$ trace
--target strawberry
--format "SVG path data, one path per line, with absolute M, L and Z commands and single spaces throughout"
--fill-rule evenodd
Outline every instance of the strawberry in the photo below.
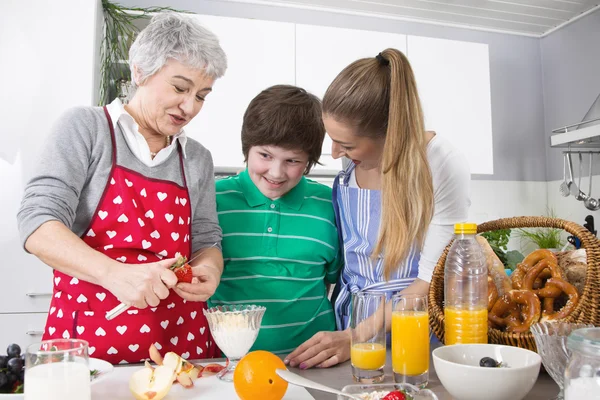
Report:
M 186 264 L 182 266 L 175 269 L 174 272 L 178 279 L 178 282 L 182 282 L 191 283 L 192 281 L 193 275 L 191 266 L 188 264 Z
M 179 256 L 175 264 L 169 268 L 175 273 L 178 279 L 178 282 L 182 282 L 191 283 L 192 281 L 193 275 L 191 266 L 187 262 L 187 258 L 183 256 L 179 255 Z
M 399 391 L 393 391 L 389 393 L 382 399 L 385 400 L 406 400 L 406 396 L 403 392 Z

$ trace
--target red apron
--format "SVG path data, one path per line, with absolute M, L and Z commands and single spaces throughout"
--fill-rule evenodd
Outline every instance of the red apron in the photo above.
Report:
M 161 301 L 158 307 L 142 309 L 132 308 L 111 321 L 106 321 L 105 314 L 120 303 L 114 295 L 102 287 L 70 276 L 55 270 L 53 295 L 43 339 L 78 338 L 89 341 L 89 356 L 103 359 L 114 364 L 139 362 L 147 359 L 149 346 L 153 343 L 163 353 L 173 351 L 185 358 L 211 358 L 221 356 L 212 339 L 205 316 L 202 311 L 207 305 L 203 302 L 188 302 L 172 291 L 167 299 Z M 178 141 L 178 146 L 183 187 L 173 182 L 147 178 L 136 172 L 118 165 L 115 133 L 111 119 L 105 106 L 104 110 L 108 120 L 112 142 L 112 169 L 105 189 L 89 227 L 81 237 L 91 247 L 118 261 L 130 264 L 143 264 L 174 256 L 178 252 L 189 258 L 191 254 L 191 206 L 186 182 L 181 148 Z

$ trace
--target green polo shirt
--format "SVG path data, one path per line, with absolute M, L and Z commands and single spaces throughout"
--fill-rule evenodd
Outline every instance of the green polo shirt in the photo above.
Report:
M 326 283 L 336 283 L 341 265 L 337 231 L 331 197 L 331 188 L 303 177 L 298 184 L 284 196 L 276 200 L 272 200 L 263 195 L 251 180 L 246 170 L 239 175 L 216 181 L 217 207 L 219 222 L 223 232 L 222 248 L 225 265 L 220 285 L 209 301 L 210 306 L 229 304 L 253 304 L 265 306 L 266 310 L 257 339 L 252 350 L 265 350 L 277 353 L 288 353 L 318 332 L 335 330 L 335 319 L 331 303 L 327 298 Z

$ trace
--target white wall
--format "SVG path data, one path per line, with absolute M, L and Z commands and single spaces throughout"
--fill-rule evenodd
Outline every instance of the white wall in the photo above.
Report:
M 547 208 L 546 171 L 546 149 L 548 143 L 544 135 L 544 112 L 540 39 L 426 24 L 415 22 L 387 20 L 375 17 L 342 15 L 337 13 L 254 4 L 215 0 L 165 0 L 162 4 L 176 8 L 190 10 L 199 14 L 256 19 L 348 29 L 360 29 L 383 33 L 391 33 L 463 41 L 488 45 L 491 89 L 491 112 L 493 159 L 493 175 L 473 175 L 471 215 L 477 222 L 483 221 L 485 215 L 508 217 L 518 215 L 543 215 Z M 154 0 L 122 0 L 120 4 L 147 6 L 155 5 Z M 557 212 L 568 214 L 571 206 L 574 210 L 582 206 L 574 200 Z M 526 197 L 522 194 L 531 192 L 531 196 Z M 582 219 L 575 222 L 583 223 Z
M 58 2 L 43 0 L 3 0 L 0 4 L 0 42 L 2 89 L 0 100 L 0 130 L 2 141 L 0 148 L 0 181 L 2 185 L 0 200 L 0 252 L 2 259 L 0 266 L 0 350 L 10 342 L 25 343 L 41 338 L 25 334 L 25 331 L 42 331 L 50 296 L 32 297 L 25 293 L 50 293 L 52 289 L 51 269 L 36 258 L 25 253 L 18 238 L 16 218 L 24 187 L 32 172 L 45 135 L 59 115 L 70 107 L 78 105 L 92 105 L 97 97 L 94 85 L 97 79 L 95 44 L 101 0 L 62 0 Z

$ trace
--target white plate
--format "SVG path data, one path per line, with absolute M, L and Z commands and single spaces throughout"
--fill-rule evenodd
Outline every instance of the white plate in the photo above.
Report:
M 114 369 L 113 365 L 103 360 L 95 358 L 89 358 L 89 367 L 90 371 L 94 370 L 98 370 L 100 372 L 96 376 L 92 378 L 91 383 L 92 385 L 104 379 L 107 375 L 111 373 Z
M 98 370 L 99 372 L 95 377 L 91 379 L 91 384 L 93 385 L 102 380 L 109 374 L 114 370 L 113 365 L 103 360 L 95 358 L 89 358 L 89 370 Z M 24 394 L 0 394 L 0 399 L 5 400 L 15 400 L 24 398 Z

